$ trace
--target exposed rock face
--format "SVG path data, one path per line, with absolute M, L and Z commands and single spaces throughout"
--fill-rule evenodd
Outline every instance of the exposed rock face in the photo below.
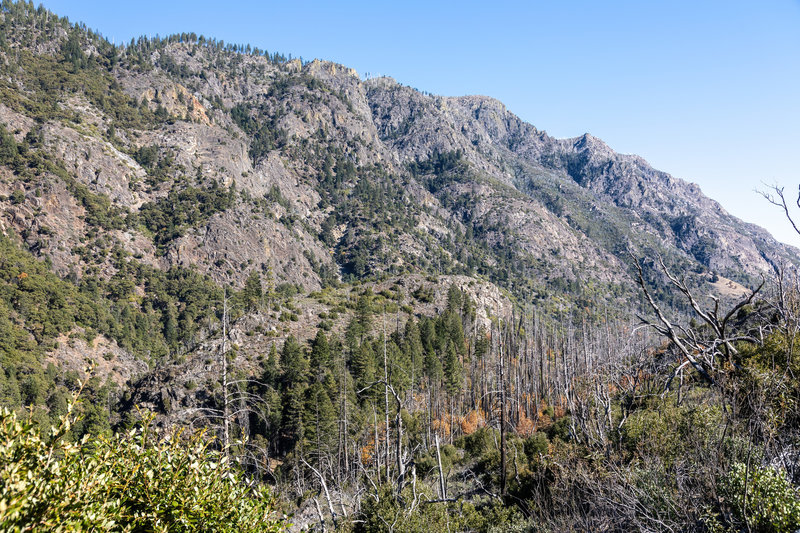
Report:
M 304 287 L 310 290 L 320 289 L 319 278 L 309 264 L 307 255 L 324 261 L 328 260 L 326 251 L 318 240 L 301 227 L 296 234 L 287 239 L 287 228 L 277 220 L 252 216 L 252 211 L 245 208 L 234 208 L 212 218 L 205 227 L 194 230 L 178 239 L 168 252 L 166 258 L 170 263 L 185 266 L 195 265 L 202 272 L 221 281 L 237 281 L 254 269 L 265 272 L 269 267 L 281 279 Z M 302 247 L 293 242 L 293 237 L 306 244 Z
M 81 338 L 70 338 L 65 336 L 58 339 L 58 347 L 47 356 L 46 362 L 60 365 L 63 371 L 73 371 L 81 375 L 90 365 L 92 375 L 98 378 L 103 382 L 107 380 L 113 382 L 118 386 L 123 386 L 137 376 L 147 370 L 147 365 L 142 361 L 134 358 L 114 342 L 101 336 L 96 337 L 90 344 Z
M 501 102 L 484 96 L 448 97 L 426 95 L 386 77 L 362 81 L 354 70 L 328 62 L 272 61 L 264 57 L 222 50 L 206 43 L 169 41 L 137 51 L 122 49 L 108 65 L 85 75 L 92 84 L 108 83 L 101 98 L 84 86 L 60 92 L 46 114 L 22 103 L 37 92 L 21 68 L 4 88 L 14 97 L 0 104 L 0 120 L 16 142 L 28 144 L 52 164 L 30 180 L 8 166 L 0 167 L 0 230 L 18 236 L 33 252 L 51 259 L 55 272 L 79 278 L 90 271 L 109 280 L 117 270 L 114 256 L 125 253 L 154 268 L 191 267 L 219 282 L 241 287 L 254 271 L 272 277 L 275 284 L 295 284 L 306 294 L 340 280 L 368 282 L 378 292 L 397 282 L 407 293 L 441 275 L 432 302 L 414 301 L 413 313 L 434 314 L 452 281 L 474 295 L 482 321 L 511 309 L 502 287 L 524 304 L 538 304 L 550 310 L 572 305 L 629 305 L 635 294 L 628 249 L 649 257 L 659 254 L 711 290 L 712 271 L 724 277 L 723 292 L 736 294 L 756 277 L 798 257 L 797 250 L 778 243 L 760 228 L 739 221 L 694 186 L 652 168 L 641 157 L 619 154 L 589 134 L 573 139 L 555 139 L 510 113 Z M 306 299 L 295 322 L 280 324 L 262 320 L 268 340 L 242 335 L 243 352 L 254 356 L 290 332 L 302 338 L 317 326 L 325 309 Z M 35 43 L 39 60 L 60 61 L 65 34 Z M 92 43 L 85 45 L 85 56 L 101 53 Z M 203 374 L 184 361 L 186 376 Z M 93 209 L 112 221 L 99 224 Z M 193 357 L 214 351 L 209 344 Z

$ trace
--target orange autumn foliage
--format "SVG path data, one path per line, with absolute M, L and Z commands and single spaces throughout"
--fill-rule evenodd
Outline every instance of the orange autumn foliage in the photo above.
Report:
M 432 420 L 432 429 L 441 436 L 449 435 L 451 428 L 451 415 L 444 415 L 443 417 Z
M 517 434 L 523 437 L 528 437 L 532 435 L 536 432 L 536 427 L 532 420 L 526 417 L 521 417 L 515 429 Z
M 374 453 L 375 448 L 374 443 L 374 439 L 361 448 L 361 460 L 362 464 L 369 464 L 372 460 Z
M 536 425 L 531 419 L 526 416 L 525 412 L 521 408 L 518 411 L 518 416 L 519 420 L 517 424 L 515 429 L 517 434 L 524 437 L 528 437 L 532 435 L 536 430 Z
M 470 435 L 479 428 L 484 426 L 486 422 L 485 414 L 482 409 L 468 411 L 466 416 L 463 417 L 460 424 L 461 425 L 461 429 L 464 435 Z

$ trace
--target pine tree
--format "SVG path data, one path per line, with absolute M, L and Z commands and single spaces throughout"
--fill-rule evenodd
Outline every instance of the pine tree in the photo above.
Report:
M 329 344 L 326 336 L 320 328 L 312 344 L 310 355 L 310 368 L 313 383 L 324 382 L 327 374 L 330 373 L 330 364 L 331 362 Z
M 252 270 L 245 283 L 243 294 L 243 302 L 246 309 L 251 311 L 258 308 L 262 300 L 263 294 L 260 276 L 257 270 Z
M 475 346 L 474 350 L 475 356 L 479 359 L 488 354 L 490 346 L 489 338 L 488 334 L 485 329 L 486 328 L 481 327 L 478 332 L 477 337 L 475 340 Z
M 280 370 L 278 364 L 278 353 L 274 343 L 266 360 L 259 380 L 253 382 L 248 385 L 248 391 L 261 399 L 261 402 L 257 402 L 255 408 L 250 417 L 251 432 L 262 440 L 267 442 L 262 445 L 272 453 L 277 451 L 275 446 L 282 419 L 282 398 L 278 391 L 280 376 Z
M 76 72 L 86 66 L 86 57 L 81 47 L 80 40 L 80 33 L 76 30 L 71 32 L 69 37 L 62 49 L 64 60 L 72 65 L 73 72 Z
M 463 377 L 461 365 L 456 350 L 456 345 L 451 341 L 449 341 L 445 352 L 444 365 L 444 380 L 445 390 L 452 396 L 461 390 Z
M 420 323 L 421 342 L 424 348 L 424 356 L 423 369 L 431 384 L 438 384 L 441 378 L 442 369 L 441 360 L 437 354 L 440 343 L 436 329 L 435 322 L 440 322 L 429 319 L 423 319 Z
M 302 347 L 292 335 L 285 341 L 281 355 L 281 364 L 283 371 L 281 378 L 281 386 L 283 410 L 281 427 L 284 445 L 287 450 L 293 448 L 303 436 L 304 432 L 303 418 L 308 375 L 308 364 Z
M 365 339 L 371 333 L 373 311 L 371 307 L 371 294 L 367 293 L 360 296 L 357 302 L 354 314 L 347 326 L 346 335 L 348 345 L 352 350 L 357 346 L 363 343 Z
M 262 382 L 276 389 L 278 385 L 278 378 L 280 377 L 280 373 L 277 350 L 275 344 L 272 344 L 264 368 L 262 378 Z
M 353 353 L 350 365 L 356 389 L 360 390 L 368 386 L 375 381 L 376 371 L 376 365 L 375 358 L 370 342 L 365 342 Z M 368 390 L 367 394 L 370 394 Z
M 266 268 L 262 266 L 265 272 L 265 286 L 263 294 L 267 301 L 266 303 L 269 308 L 272 304 L 272 302 L 275 297 L 275 282 L 273 269 L 270 261 L 266 264 Z
M 411 382 L 412 365 L 409 353 L 403 350 L 391 339 L 387 344 L 387 349 L 389 365 L 388 374 L 390 383 L 398 393 L 401 391 L 407 390 Z
M 164 322 L 164 337 L 171 350 L 176 349 L 178 338 L 178 314 L 176 306 L 173 302 L 168 302 L 166 310 L 166 314 Z
M 450 286 L 448 290 L 447 303 L 447 310 L 451 312 L 457 312 L 461 310 L 462 304 L 464 300 L 464 296 L 461 290 L 453 282 Z
M 455 346 L 457 353 L 462 354 L 466 352 L 466 347 L 462 322 L 461 318 L 456 310 L 451 312 L 448 312 L 444 315 L 446 323 L 447 334 L 447 338 L 446 342 L 452 342 Z
M 337 418 L 333 403 L 324 384 L 317 382 L 309 386 L 305 412 L 305 439 L 308 446 L 318 458 L 318 463 L 330 458 L 335 445 L 337 434 Z

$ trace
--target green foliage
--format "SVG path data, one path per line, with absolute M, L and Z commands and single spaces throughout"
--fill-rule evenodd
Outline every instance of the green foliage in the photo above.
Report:
M 355 533 L 375 533 L 393 530 L 414 533 L 428 533 L 432 531 L 459 531 L 463 529 L 459 523 L 461 515 L 446 505 L 428 504 L 419 504 L 415 509 L 411 511 L 396 498 L 392 486 L 384 485 L 379 488 L 378 493 L 375 498 L 366 498 L 362 505 L 361 512 L 359 518 L 363 521 L 356 525 Z M 412 501 L 414 497 L 409 487 L 402 494 L 402 501 Z M 429 499 L 433 499 L 432 495 L 422 492 L 421 497 Z
M 749 530 L 759 532 L 786 532 L 795 531 L 800 525 L 800 490 L 787 479 L 785 472 L 777 470 L 773 467 L 753 465 L 749 468 L 743 463 L 734 463 L 722 483 L 722 490 L 726 501 L 734 510 L 739 519 L 746 523 Z
M 433 303 L 433 287 L 427 286 L 421 284 L 421 285 L 412 292 L 412 296 L 418 300 L 423 303 Z
M 3 80 L 0 84 L 0 93 L 5 104 L 17 111 L 22 112 L 41 122 L 62 119 L 79 122 L 80 118 L 67 107 L 59 104 L 68 96 L 77 93 L 81 94 L 113 121 L 114 126 L 125 128 L 148 128 L 155 119 L 153 113 L 125 94 L 110 73 L 116 49 L 107 41 L 101 45 L 107 55 L 97 54 L 86 55 L 85 50 L 92 38 L 82 30 L 69 28 L 69 36 L 56 56 L 34 53 L 27 47 L 16 48 L 15 62 L 2 64 Z M 28 26 L 29 21 L 17 26 L 10 17 L 0 22 L 0 33 Z M 23 92 L 11 79 L 11 75 L 23 85 Z
M 0 523 L 6 531 L 186 531 L 275 532 L 283 530 L 286 524 L 274 512 L 274 500 L 263 488 L 246 486 L 244 481 L 222 454 L 209 450 L 200 433 L 185 440 L 178 434 L 161 440 L 147 425 L 107 439 L 71 441 L 67 437 L 75 417 L 65 415 L 58 426 L 43 434 L 29 421 L 19 420 L 15 414 L 3 408 L 0 412 Z
M 166 181 L 179 171 L 184 170 L 183 166 L 176 165 L 174 156 L 174 152 L 170 149 L 165 149 L 163 155 L 156 144 L 148 146 L 142 146 L 132 153 L 133 158 L 147 171 L 147 182 L 152 186 L 156 186 Z
M 549 353 L 539 338 L 502 339 L 511 359 L 505 448 L 508 497 L 490 506 L 472 493 L 469 501 L 426 503 L 439 466 L 430 443 L 432 424 L 442 439 L 442 461 L 451 488 L 461 488 L 478 476 L 487 493 L 499 493 L 500 458 L 496 393 L 496 362 L 492 338 L 474 328 L 475 308 L 456 285 L 448 288 L 446 309 L 433 318 L 410 316 L 434 307 L 439 273 L 477 275 L 505 287 L 544 310 L 533 329 L 586 350 L 613 333 L 607 329 L 592 342 L 569 343 L 547 320 L 547 303 L 573 303 L 589 311 L 629 291 L 628 287 L 582 281 L 587 267 L 527 254 L 508 217 L 523 190 L 571 227 L 616 256 L 631 241 L 631 219 L 583 189 L 593 170 L 585 152 L 541 164 L 569 173 L 576 183 L 564 182 L 563 175 L 529 178 L 530 168 L 509 168 L 518 189 L 488 178 L 459 152 L 433 152 L 396 175 L 363 161 L 369 143 L 343 129 L 290 138 L 281 125 L 336 98 L 353 110 L 347 98 L 311 75 L 270 68 L 239 58 L 246 48 L 186 34 L 161 39 L 141 38 L 122 48 L 25 2 L 2 2 L 0 25 L 0 96 L 4 105 L 34 120 L 24 140 L 0 127 L 0 163 L 10 174 L 6 201 L 27 212 L 50 181 L 60 180 L 85 211 L 86 239 L 73 249 L 82 269 L 63 281 L 3 236 L 0 241 L 0 405 L 33 408 L 31 417 L 46 422 L 64 414 L 78 377 L 43 362 L 61 338 L 92 340 L 99 333 L 154 366 L 168 359 L 187 360 L 200 342 L 213 342 L 223 289 L 190 269 L 157 270 L 130 259 L 106 230 L 139 229 L 152 236 L 161 253 L 180 237 L 236 204 L 237 192 L 212 181 L 187 178 L 172 152 L 139 131 L 174 121 L 156 94 L 154 102 L 131 100 L 114 79 L 118 72 L 139 76 L 151 69 L 198 92 L 211 69 L 235 81 L 259 74 L 269 88 L 228 110 L 256 165 L 277 151 L 316 187 L 325 216 L 318 234 L 337 264 L 319 261 L 315 251 L 303 254 L 326 286 L 336 286 L 340 271 L 350 282 L 415 271 L 429 278 L 372 294 L 351 292 L 349 321 L 344 303 L 317 312 L 324 321 L 313 343 L 306 346 L 292 337 L 258 358 L 257 380 L 237 391 L 264 403 L 237 419 L 266 457 L 284 465 L 270 472 L 312 490 L 317 480 L 298 467 L 301 457 L 335 480 L 337 490 L 386 480 L 381 463 L 396 434 L 393 418 L 387 429 L 381 386 L 357 392 L 386 375 L 403 403 L 404 449 L 415 455 L 421 500 L 388 484 L 359 495 L 364 504 L 354 526 L 358 531 L 481 531 L 512 526 L 558 530 L 637 530 L 642 524 L 674 530 L 691 529 L 710 515 L 726 526 L 773 531 L 797 526 L 797 491 L 783 475 L 767 467 L 755 467 L 742 477 L 742 449 L 752 447 L 753 464 L 763 464 L 797 434 L 800 366 L 795 339 L 772 332 L 762 345 L 743 343 L 718 391 L 681 381 L 681 394 L 659 395 L 650 384 L 664 377 L 646 361 L 630 381 L 613 375 L 622 365 L 604 365 L 601 353 L 592 392 L 569 374 L 581 364 L 578 352 L 548 359 L 546 367 L 522 367 L 525 353 Z M 146 429 L 110 438 L 115 388 L 98 382 L 87 386 L 82 419 L 69 427 L 69 436 L 104 435 L 95 443 L 60 449 L 65 441 L 41 435 L 40 457 L 50 445 L 60 472 L 99 472 L 96 479 L 73 478 L 64 486 L 45 465 L 28 464 L 37 506 L 12 507 L 64 518 L 64 529 L 160 529 L 234 529 L 235 518 L 218 527 L 213 520 L 234 514 L 250 493 L 231 503 L 236 488 L 199 481 L 229 467 L 196 439 L 159 441 Z M 132 214 L 86 186 L 45 150 L 44 124 L 56 122 L 106 141 L 132 156 L 145 170 L 154 200 Z M 241 293 L 230 295 L 231 315 L 262 309 L 265 297 L 283 322 L 300 321 L 303 314 L 290 302 L 303 288 L 287 282 L 275 287 L 252 270 Z M 684 251 L 706 265 L 718 251 L 691 214 L 655 221 L 643 215 L 662 236 L 689 242 Z M 279 213 L 287 229 L 315 232 L 276 185 L 263 198 L 247 199 L 256 215 Z M 651 261 L 643 268 L 658 300 L 677 307 L 677 298 L 659 284 L 659 271 Z M 215 402 L 220 395 L 194 379 L 184 384 L 187 400 Z M 410 317 L 403 332 L 400 316 L 378 337 L 379 312 L 393 312 L 399 304 Z M 86 101 L 101 113 L 109 130 L 101 132 L 72 104 Z M 485 416 L 471 435 L 462 436 L 465 410 Z M 668 264 L 686 272 L 689 259 L 666 256 Z M 521 407 L 540 404 L 548 396 L 543 417 Z M 221 94 L 210 98 L 213 111 L 226 111 Z M 267 328 L 262 324 L 246 333 L 256 341 Z M 420 185 L 436 198 L 418 203 Z M 294 324 L 281 324 L 268 336 L 281 336 Z M 408 134 L 409 120 L 387 136 Z M 200 465 L 208 454 L 215 466 L 205 471 Z M 577 411 L 563 414 L 564 396 Z M 254 52 L 280 64 L 283 56 Z M 514 521 L 517 507 L 530 519 Z M 188 484 L 208 492 L 188 494 Z M 776 317 L 762 332 L 776 330 Z M 77 495 L 70 505 L 65 487 Z M 187 456 L 172 447 L 188 446 Z
M 244 289 L 242 292 L 243 305 L 249 312 L 257 309 L 262 301 L 263 293 L 260 275 L 257 270 L 253 270 L 248 276 Z
M 355 386 L 360 390 L 368 386 L 376 380 L 377 364 L 375 359 L 375 355 L 369 342 L 362 342 L 360 346 L 356 348 L 351 358 L 350 365 Z M 366 392 L 365 398 L 376 393 L 374 390 Z
M 535 462 L 539 456 L 547 454 L 549 449 L 549 440 L 544 432 L 536 432 L 524 441 L 524 452 L 528 459 L 529 463 Z
M 231 109 L 231 118 L 241 129 L 252 138 L 249 150 L 249 154 L 255 165 L 267 156 L 270 151 L 282 148 L 288 142 L 288 133 L 277 125 L 283 112 L 271 114 L 264 108 L 255 113 L 242 104 L 238 104 Z
M 496 443 L 499 439 L 499 432 L 496 430 L 487 426 L 483 426 L 478 428 L 471 434 L 460 437 L 455 443 L 464 449 L 467 457 L 473 460 L 477 459 L 490 452 L 497 450 Z
M 695 406 L 685 405 L 678 407 L 668 404 L 659 406 L 660 408 L 642 409 L 633 413 L 623 427 L 622 444 L 630 451 L 639 454 L 657 456 L 668 465 L 680 460 L 688 453 L 696 452 L 697 447 L 710 446 L 718 436 L 719 428 L 724 426 L 721 407 L 708 403 Z
M 353 531 L 357 533 L 375 533 L 393 531 L 428 533 L 433 531 L 474 532 L 496 531 L 499 526 L 504 532 L 516 525 L 523 526 L 519 512 L 512 506 L 507 506 L 498 501 L 473 503 L 464 501 L 446 502 L 437 502 L 430 488 L 424 485 L 417 487 L 416 494 L 409 486 L 398 495 L 390 485 L 380 485 L 376 494 L 365 499 Z
M 48 271 L 47 265 L 34 259 L 26 252 L 21 251 L 7 237 L 0 235 L 0 404 L 14 409 L 25 406 L 37 407 L 37 417 L 47 422 L 65 411 L 65 397 L 76 382 L 67 374 L 61 373 L 52 365 L 44 367 L 44 354 L 54 346 L 54 339 L 79 327 L 88 332 L 93 330 L 109 332 L 108 323 L 112 318 L 109 309 L 82 292 L 74 285 L 60 279 Z M 77 435 L 101 432 L 108 428 L 107 402 L 91 404 L 84 420 L 74 428 Z M 87 389 L 87 399 L 107 398 L 108 389 L 93 382 Z
M 308 375 L 309 371 L 307 358 L 303 348 L 294 337 L 290 336 L 285 342 L 281 354 L 281 364 L 283 371 L 280 382 L 282 391 L 282 441 L 286 451 L 291 450 L 300 440 L 304 434 L 305 395 L 308 384 Z
M 235 190 L 232 185 L 230 189 L 222 188 L 216 181 L 208 188 L 203 189 L 191 187 L 179 190 L 174 187 L 167 196 L 156 201 L 143 204 L 139 211 L 139 218 L 146 227 L 155 234 L 155 241 L 162 252 L 167 244 L 184 234 L 187 230 L 207 222 L 214 214 L 224 211 L 232 206 L 235 198 Z
M 79 285 L 60 279 L 50 271 L 46 263 L 35 259 L 17 246 L 7 237 L 0 235 L 0 398 L 5 406 L 14 408 L 29 405 L 59 404 L 57 397 L 69 389 L 69 382 L 56 372 L 46 372 L 43 363 L 44 355 L 54 347 L 56 337 L 81 332 L 91 341 L 98 333 L 116 341 L 121 347 L 149 362 L 155 362 L 167 355 L 192 344 L 203 321 L 217 320 L 217 309 L 222 298 L 222 290 L 203 276 L 191 270 L 176 267 L 165 271 L 119 258 L 117 273 L 106 282 L 92 275 L 85 275 Z M 139 286 L 144 289 L 144 296 L 133 298 L 133 288 Z M 102 424 L 92 424 L 86 427 L 102 429 Z M 95 391 L 103 398 L 103 389 L 98 386 Z M 109 402 L 103 401 L 97 405 L 104 406 Z
M 435 194 L 442 186 L 446 177 L 459 176 L 463 174 L 466 164 L 463 160 L 463 153 L 459 150 L 446 152 L 442 153 L 437 150 L 427 159 L 422 161 L 418 160 L 407 165 L 411 173 L 416 176 L 426 176 L 433 175 L 434 179 L 430 182 L 429 187 Z
M 284 282 L 279 284 L 275 287 L 275 291 L 277 295 L 285 299 L 290 299 L 300 293 L 301 287 L 295 284 L 287 282 Z
M 446 349 L 443 367 L 444 381 L 445 389 L 450 395 L 454 395 L 460 391 L 463 387 L 463 370 L 456 351 L 455 343 L 449 342 Z

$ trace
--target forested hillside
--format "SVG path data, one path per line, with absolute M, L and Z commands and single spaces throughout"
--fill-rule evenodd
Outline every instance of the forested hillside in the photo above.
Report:
M 32 4 L 2 0 L 0 19 L 0 408 L 0 530 L 39 529 L 179 530 L 506 531 L 790 531 L 800 526 L 798 386 L 796 250 L 733 217 L 694 186 L 651 167 L 639 157 L 619 154 L 591 135 L 558 140 L 524 122 L 492 98 L 430 96 L 386 78 L 363 80 L 349 68 L 318 60 L 310 62 L 190 33 L 111 44 L 99 34 Z M 195 483 L 200 497 L 180 492 Z

